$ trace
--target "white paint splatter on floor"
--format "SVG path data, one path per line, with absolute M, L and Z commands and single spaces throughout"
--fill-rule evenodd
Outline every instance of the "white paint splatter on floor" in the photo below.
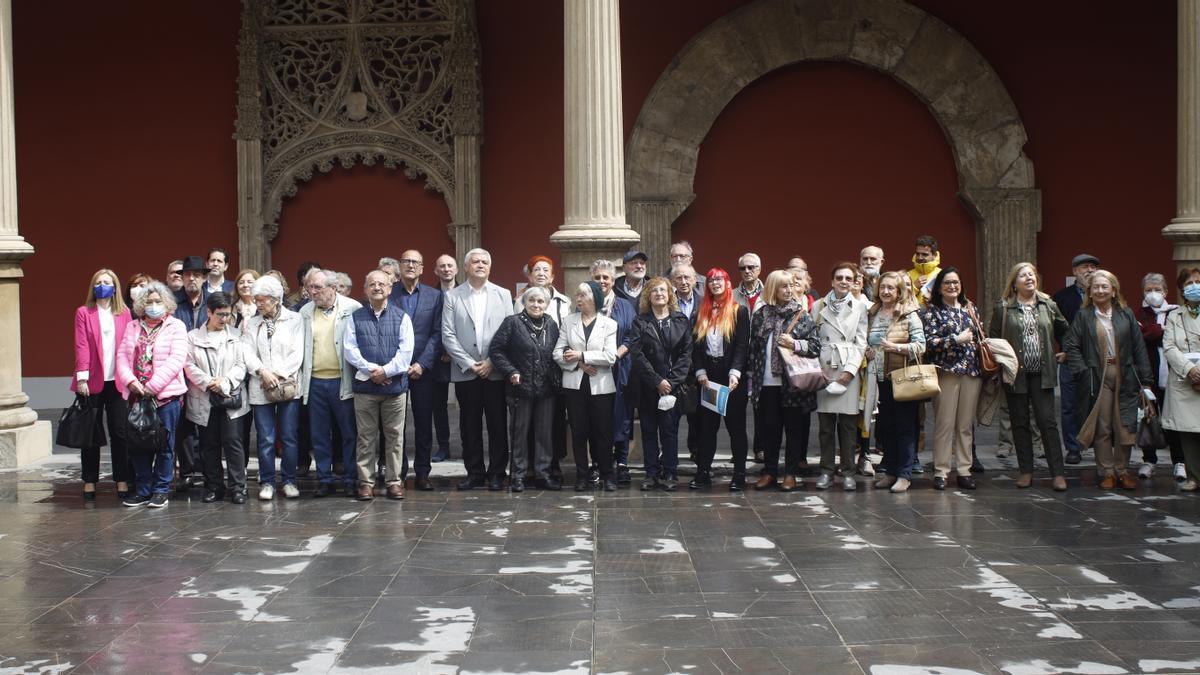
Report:
M 1139 595 L 1129 591 L 1123 591 L 1102 596 L 1095 596 L 1076 598 L 1070 597 L 1062 598 L 1057 601 L 1046 601 L 1049 608 L 1056 610 L 1073 610 L 1077 609 L 1094 610 L 1105 610 L 1160 609 L 1162 608 Z
M 983 675 L 977 671 L 957 668 L 933 666 L 932 667 L 905 665 L 879 664 L 871 666 L 870 671 L 871 675 Z
M 1142 552 L 1142 556 L 1146 561 L 1161 562 L 1178 562 L 1176 559 L 1152 549 L 1148 549 Z
M 531 553 L 531 555 L 570 555 L 578 553 L 590 553 L 594 551 L 594 544 L 589 536 L 573 535 L 568 535 L 571 542 L 567 547 L 550 551 L 536 551 Z
M 359 515 L 359 512 L 349 512 L 341 514 L 338 519 L 339 522 L 344 523 L 349 521 L 353 519 Z
M 263 554 L 269 557 L 307 557 L 319 555 L 328 549 L 333 540 L 333 535 L 323 534 L 308 538 L 301 549 L 294 551 L 263 551 Z
M 1141 672 L 1148 673 L 1155 673 L 1164 671 L 1171 672 L 1200 670 L 1200 659 L 1193 659 L 1188 661 L 1156 659 L 1143 659 L 1138 661 L 1138 667 Z
M 557 566 L 552 565 L 501 567 L 498 574 L 522 574 L 529 573 L 552 574 L 572 574 L 585 571 L 590 571 L 593 563 L 589 560 L 568 560 Z
M 1163 607 L 1174 609 L 1181 609 L 1200 608 L 1200 596 L 1188 598 L 1178 598 L 1167 601 L 1163 603 Z M 1200 586 L 1194 586 L 1190 589 L 1200 593 Z
M 285 617 L 275 616 L 259 611 L 272 595 L 285 590 L 283 586 L 268 585 L 255 587 L 237 587 L 209 592 L 201 592 L 193 588 L 187 588 L 195 583 L 194 577 L 183 582 L 181 590 L 176 593 L 176 597 L 187 598 L 214 598 L 240 604 L 242 608 L 236 612 L 242 621 L 269 622 L 286 622 L 290 620 Z
M 549 590 L 556 594 L 565 595 L 587 595 L 592 593 L 593 589 L 592 578 L 590 574 L 569 574 L 557 577 L 558 582 L 548 586 Z
M 746 537 L 742 537 L 742 544 L 745 548 L 752 549 L 775 549 L 775 544 L 771 540 L 764 537 L 754 536 L 750 536 Z
M 1098 584 L 1115 584 L 1116 582 L 1102 573 L 1084 566 L 1079 566 L 1078 569 L 1082 576 L 1091 581 Z
M 486 531 L 489 535 L 494 536 L 500 538 L 504 538 L 508 536 L 509 529 L 505 527 L 498 527 Z
M 1032 616 L 1056 620 L 1055 622 L 1039 631 L 1037 635 L 1040 638 L 1051 639 L 1055 638 L 1070 639 L 1083 639 L 1084 636 L 1079 633 L 1072 627 L 1068 624 L 1060 621 L 1056 615 L 1050 612 L 1035 612 Z
M 313 646 L 317 650 L 309 654 L 302 660 L 291 664 L 297 673 L 326 672 L 332 667 L 347 645 L 349 641 L 339 638 L 331 638 L 322 643 Z
M 35 673 L 42 675 L 56 675 L 69 672 L 77 666 L 69 662 L 63 663 L 51 663 L 48 659 L 31 661 L 18 665 L 14 665 L 17 659 L 0 656 L 0 675 Z
M 194 663 L 199 664 L 203 664 L 208 658 L 206 654 L 202 653 L 191 653 L 189 659 Z
M 1073 666 L 1062 666 L 1056 665 L 1045 659 L 1037 659 L 1026 662 L 1018 662 L 1004 663 L 1001 667 L 1003 671 L 1012 675 L 1057 675 L 1061 674 L 1080 675 L 1122 675 L 1129 672 L 1121 667 L 1098 663 L 1085 661 Z
M 672 553 L 687 553 L 682 544 L 678 540 L 667 538 L 655 538 L 652 543 L 652 548 L 639 550 L 638 553 L 645 554 Z
M 536 675 L 588 675 L 591 671 L 589 660 L 583 659 L 574 661 L 566 668 L 553 671 L 544 671 L 540 670 L 536 671 Z M 458 671 L 459 675 L 505 675 L 512 671 L 498 671 L 470 670 L 464 669 Z M 422 672 L 433 672 L 431 671 L 419 671 Z
M 772 576 L 772 580 L 778 583 L 784 584 L 795 583 L 799 580 L 793 574 L 779 574 Z
M 413 619 L 413 623 L 425 625 L 420 630 L 419 641 L 402 642 L 389 646 L 396 651 L 421 651 L 450 652 L 465 651 L 473 634 L 476 616 L 472 607 L 454 608 L 418 607 L 415 611 L 420 615 Z

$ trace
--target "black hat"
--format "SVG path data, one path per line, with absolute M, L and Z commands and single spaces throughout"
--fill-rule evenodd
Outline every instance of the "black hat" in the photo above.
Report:
M 199 256 L 188 256 L 183 259 L 183 265 L 180 271 L 181 273 L 191 271 L 199 271 L 207 274 L 209 270 L 205 263 L 204 259 Z
M 638 250 L 630 250 L 623 256 L 623 263 L 628 263 L 640 257 L 644 262 L 648 262 L 648 257 L 646 253 Z
M 1097 266 L 1101 265 L 1100 259 L 1093 255 L 1085 253 L 1081 253 L 1072 259 L 1072 267 L 1078 266 L 1089 262 Z

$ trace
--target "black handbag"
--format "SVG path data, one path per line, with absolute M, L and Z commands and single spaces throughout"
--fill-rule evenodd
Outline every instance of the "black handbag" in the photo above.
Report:
M 95 448 L 107 445 L 107 439 L 101 421 L 101 407 L 92 404 L 90 397 L 76 394 L 75 400 L 60 416 L 56 439 L 56 444 L 74 449 Z
M 1143 450 L 1155 450 L 1167 448 L 1168 444 L 1154 403 L 1147 400 L 1143 402 L 1143 415 L 1138 425 L 1136 437 L 1136 445 Z
M 145 455 L 157 453 L 165 448 L 168 435 L 167 429 L 163 425 L 157 413 L 157 401 L 152 397 L 139 397 L 131 399 L 126 427 L 127 447 L 131 454 Z
M 228 396 L 218 392 L 209 391 L 209 397 L 210 405 L 227 410 L 237 410 L 241 408 L 243 404 L 243 398 L 242 387 L 240 385 L 233 389 L 232 393 Z M 205 349 L 206 357 L 209 362 L 211 371 L 214 378 L 217 376 L 216 369 L 211 357 Z

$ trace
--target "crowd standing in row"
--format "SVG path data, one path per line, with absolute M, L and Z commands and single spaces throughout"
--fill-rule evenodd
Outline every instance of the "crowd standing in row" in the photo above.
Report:
M 939 392 L 933 398 L 933 488 L 974 489 L 974 427 L 1002 399 L 1019 467 L 1018 488 L 1033 485 L 1035 439 L 1042 446 L 1055 491 L 1067 489 L 1065 465 L 1079 463 L 1081 450 L 1094 446 L 1100 488 L 1136 487 L 1129 465 L 1140 409 L 1156 400 L 1181 489 L 1197 490 L 1200 468 L 1200 268 L 1181 271 L 1172 289 L 1160 273 L 1145 276 L 1139 313 L 1125 303 L 1117 278 L 1085 253 L 1073 259 L 1074 285 L 1048 296 L 1033 263 L 1015 264 L 985 327 L 956 267 L 942 267 L 936 239 L 918 237 L 910 270 L 884 272 L 884 251 L 872 245 L 830 271 L 828 293 L 816 295 L 806 262 L 798 256 L 762 279 L 760 256 L 748 252 L 737 260 L 738 282 L 719 266 L 697 275 L 687 241 L 670 247 L 671 267 L 661 276 L 649 275 L 647 255 L 634 249 L 624 256 L 621 275 L 611 261 L 596 260 L 586 283 L 558 292 L 551 259 L 535 255 L 525 266 L 528 284 L 518 297 L 490 281 L 492 258 L 483 248 L 466 253 L 460 285 L 456 260 L 445 254 L 435 262 L 436 286 L 423 285 L 424 257 L 412 249 L 367 274 L 357 302 L 348 275 L 305 262 L 292 295 L 281 272 L 244 270 L 227 280 L 227 254 L 221 249 L 171 262 L 165 284 L 139 272 L 123 286 L 112 269 L 97 270 L 75 318 L 75 374 L 71 386 L 107 419 L 116 492 L 127 506 L 165 506 L 171 489 L 186 490 L 195 474 L 203 474 L 204 502 L 245 502 L 251 419 L 257 436 L 259 500 L 300 497 L 297 477 L 310 452 L 316 468 L 315 498 L 335 493 L 370 501 L 380 481 L 388 498 L 404 499 L 408 464 L 403 434 L 410 404 L 415 427 L 414 488 L 432 491 L 431 464 L 449 457 L 448 387 L 455 384 L 465 476 L 457 488 L 561 490 L 569 428 L 576 490 L 615 490 L 631 481 L 628 443 L 639 418 L 644 460 L 642 490 L 677 490 L 680 420 L 688 418 L 686 447 L 697 468 L 688 488 L 709 489 L 720 426 L 729 434 L 733 468 L 729 490 L 745 490 L 750 456 L 764 464 L 753 488 L 793 491 L 804 482 L 812 412 L 817 412 L 820 457 L 815 489 L 857 489 L 856 473 L 875 473 L 864 452 L 872 435 L 883 455 L 876 487 L 904 493 L 916 473 L 926 406 L 894 389 L 920 361 L 936 366 Z M 130 404 L 153 399 L 164 436 L 149 449 L 131 443 L 126 421 Z M 82 449 L 84 499 L 94 500 L 99 479 L 99 446 Z M 711 382 L 729 388 L 725 414 L 697 403 Z M 1054 409 L 1055 387 L 1060 387 L 1065 458 Z M 802 386 L 793 364 L 816 359 Z M 1145 448 L 1142 475 L 1156 462 L 1155 448 Z

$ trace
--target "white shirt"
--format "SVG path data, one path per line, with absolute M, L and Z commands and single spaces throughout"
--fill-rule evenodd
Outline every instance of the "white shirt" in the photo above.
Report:
M 771 362 L 772 352 L 774 348 L 774 337 L 771 333 L 768 337 L 765 350 L 765 354 L 763 375 L 762 386 L 782 386 L 782 380 L 780 376 L 771 374 Z
M 469 311 L 475 327 L 476 346 L 480 349 L 481 358 L 486 358 L 487 348 L 485 341 L 485 323 L 487 312 L 488 289 L 486 285 L 482 288 L 478 289 L 471 287 Z
M 720 358 L 724 356 L 724 337 L 718 330 L 716 325 L 707 332 L 705 337 L 706 341 L 706 351 L 708 355 L 716 358 Z
M 105 382 L 113 381 L 115 377 L 115 326 L 111 308 L 105 308 L 97 307 L 102 341 L 102 354 L 104 378 Z

